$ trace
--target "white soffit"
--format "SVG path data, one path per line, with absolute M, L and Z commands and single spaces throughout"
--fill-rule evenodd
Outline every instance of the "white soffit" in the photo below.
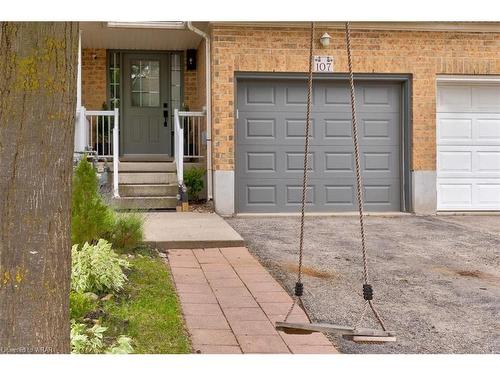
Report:
M 81 22 L 80 27 L 82 34 L 82 48 L 89 48 L 117 49 L 148 50 L 181 50 L 197 48 L 202 38 L 195 33 L 187 29 L 173 28 L 167 28 L 167 26 L 147 27 L 143 25 L 127 25 L 119 23 L 109 24 L 106 22 Z
M 136 22 L 125 22 L 109 21 L 107 23 L 107 27 L 122 28 L 148 28 L 171 29 L 185 29 L 185 22 L 181 21 L 174 21 L 170 22 L 166 21 L 158 21 Z

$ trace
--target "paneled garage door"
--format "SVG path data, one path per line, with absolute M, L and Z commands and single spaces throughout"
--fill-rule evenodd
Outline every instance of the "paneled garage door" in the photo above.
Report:
M 301 80 L 240 79 L 238 83 L 237 107 L 238 115 L 236 134 L 236 203 L 238 212 L 297 212 L 300 208 L 307 84 Z M 309 183 L 307 193 L 308 212 L 356 211 L 357 207 L 355 199 L 354 161 L 351 126 L 350 98 L 347 81 L 322 80 L 314 82 L 311 138 Z M 358 115 L 362 173 L 364 178 L 366 208 L 370 211 L 399 211 L 401 199 L 400 176 L 401 92 L 400 84 L 379 82 L 358 82 L 357 87 Z
M 437 209 L 462 211 L 473 210 L 500 210 L 500 85 L 471 84 L 467 85 L 459 84 L 440 84 L 438 88 L 437 107 Z

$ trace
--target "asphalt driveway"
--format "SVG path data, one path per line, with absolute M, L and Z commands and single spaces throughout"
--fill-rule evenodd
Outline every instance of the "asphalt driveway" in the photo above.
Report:
M 330 337 L 342 353 L 500 353 L 500 216 L 434 216 L 430 217 L 408 216 L 388 218 L 371 216 L 366 219 L 367 246 L 370 254 L 371 278 L 377 303 L 389 329 L 398 331 L 398 342 L 382 345 L 360 345 L 335 337 Z M 307 217 L 304 261 L 305 305 L 314 320 L 343 324 L 349 324 L 356 320 L 362 307 L 361 287 L 362 265 L 359 244 L 359 225 L 357 217 Z M 249 249 L 273 275 L 291 293 L 296 278 L 299 222 L 299 217 L 239 217 L 226 219 L 243 237 Z M 367 321 L 365 325 L 374 325 L 373 321 Z

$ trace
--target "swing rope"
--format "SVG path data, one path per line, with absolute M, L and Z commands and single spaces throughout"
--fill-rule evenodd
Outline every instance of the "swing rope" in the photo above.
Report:
M 347 52 L 350 90 L 351 101 L 352 123 L 353 139 L 355 155 L 356 179 L 357 197 L 359 216 L 362 255 L 363 261 L 363 297 L 365 301 L 365 305 L 362 313 L 357 325 L 362 321 L 366 312 L 368 304 L 371 309 L 378 322 L 384 331 L 386 331 L 385 324 L 373 303 L 373 288 L 369 281 L 368 262 L 368 257 L 366 247 L 364 223 L 363 202 L 362 180 L 360 164 L 360 155 L 358 137 L 358 132 L 356 112 L 356 102 L 354 81 L 350 35 L 350 25 L 348 21 L 345 24 L 345 31 Z
M 293 304 L 287 313 L 284 319 L 285 323 L 298 302 L 305 312 L 306 311 L 303 307 L 302 299 L 301 298 L 303 294 L 302 271 L 303 257 L 304 233 L 305 217 L 305 208 L 307 187 L 308 175 L 309 138 L 310 134 L 310 124 L 312 99 L 313 67 L 314 37 L 315 27 L 315 23 L 311 21 L 310 35 L 309 58 L 308 83 L 307 100 L 305 135 L 303 171 L 302 191 L 301 210 L 300 228 L 299 247 L 299 259 L 297 279 L 295 286 Z
M 356 101 L 353 69 L 351 49 L 350 30 L 349 22 L 345 22 L 345 31 L 349 76 L 352 119 L 352 126 L 356 173 L 357 201 L 358 205 L 362 255 L 363 261 L 363 297 L 365 301 L 362 312 L 354 328 L 357 329 L 363 320 L 369 307 L 383 330 L 387 332 L 384 322 L 373 303 L 373 288 L 369 281 L 369 271 L 364 222 L 363 201 L 362 180 L 360 164 L 360 157 L 356 111 Z M 307 103 L 305 133 L 304 156 L 304 163 L 302 187 L 301 215 L 300 226 L 299 261 L 297 279 L 295 286 L 293 303 L 286 315 L 284 321 L 287 321 L 296 304 L 299 303 L 303 310 L 307 313 L 303 306 L 302 297 L 303 293 L 302 272 L 304 236 L 305 208 L 307 187 L 310 123 L 311 115 L 312 93 L 313 61 L 315 24 L 311 22 L 309 61 Z

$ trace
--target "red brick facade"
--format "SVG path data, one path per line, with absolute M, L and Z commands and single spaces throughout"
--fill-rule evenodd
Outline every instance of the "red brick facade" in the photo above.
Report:
M 436 74 L 500 74 L 500 33 L 435 32 L 411 31 L 360 31 L 352 30 L 352 41 L 354 68 L 356 72 L 369 73 L 399 73 L 412 75 L 412 130 L 413 170 L 436 170 L 435 120 Z M 309 29 L 304 27 L 275 27 L 214 25 L 211 30 L 212 40 L 212 89 L 214 170 L 234 170 L 234 82 L 235 72 L 306 72 L 308 64 Z M 315 38 L 316 53 L 332 55 L 335 59 L 335 72 L 347 72 L 344 34 L 342 30 L 317 27 Z M 319 42 L 320 36 L 327 31 L 332 37 L 329 48 L 322 48 Z

